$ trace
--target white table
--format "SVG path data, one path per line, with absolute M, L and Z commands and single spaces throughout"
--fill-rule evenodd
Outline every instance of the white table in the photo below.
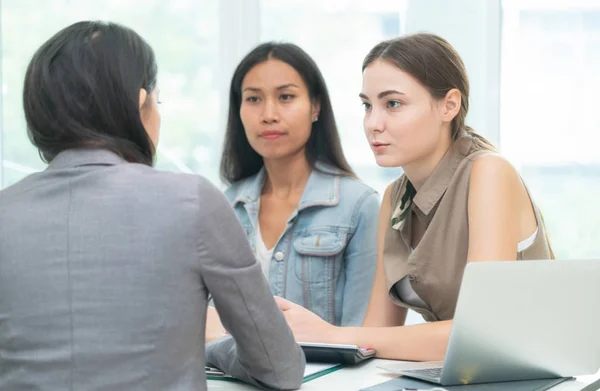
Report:
M 318 378 L 303 384 L 300 390 L 312 390 L 316 391 L 331 390 L 337 390 L 352 391 L 376 385 L 388 381 L 398 376 L 376 367 L 378 365 L 391 362 L 387 360 L 374 359 L 357 366 L 344 368 Z M 551 391 L 579 391 L 586 385 L 592 382 L 600 377 L 600 371 L 595 375 L 578 377 L 577 380 L 564 382 L 552 388 Z M 256 388 L 245 384 L 214 380 L 208 380 L 208 390 L 221 391 L 256 390 Z M 405 363 L 410 366 L 415 363 Z

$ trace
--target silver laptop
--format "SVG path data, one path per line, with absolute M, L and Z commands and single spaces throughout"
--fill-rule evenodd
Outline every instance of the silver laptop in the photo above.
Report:
M 418 369 L 407 369 L 400 364 L 381 365 L 381 368 L 412 377 L 443 385 L 453 385 L 566 377 L 596 373 L 600 367 L 600 260 L 481 262 L 469 263 L 466 267 L 460 291 L 449 343 L 444 362 L 425 363 Z

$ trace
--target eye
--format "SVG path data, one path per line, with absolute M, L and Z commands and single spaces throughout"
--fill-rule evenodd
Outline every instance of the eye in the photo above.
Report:
M 254 103 L 258 102 L 259 98 L 255 96 L 250 96 L 246 98 L 245 101 L 252 103 Z
M 387 102 L 387 107 L 393 109 L 400 108 L 402 105 L 403 104 L 399 101 L 397 101 L 391 100 Z
M 280 100 L 285 101 L 292 100 L 290 99 L 294 98 L 294 95 L 288 94 L 283 94 L 280 96 Z
M 365 111 L 367 111 L 371 109 L 371 104 L 368 103 L 363 101 L 362 104 L 363 107 Z

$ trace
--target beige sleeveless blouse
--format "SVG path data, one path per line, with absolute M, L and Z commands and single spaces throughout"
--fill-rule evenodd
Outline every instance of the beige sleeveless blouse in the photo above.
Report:
M 408 186 L 412 186 L 404 175 L 394 182 L 391 189 L 391 205 L 392 215 L 385 235 L 384 256 L 384 264 L 388 292 L 392 301 L 398 305 L 418 311 L 428 321 L 448 320 L 453 318 L 468 251 L 468 204 L 469 178 L 474 159 L 491 151 L 478 149 L 470 135 L 465 134 L 453 143 L 432 174 L 415 195 L 412 201 L 402 202 Z M 532 201 L 538 228 L 538 232 L 532 244 L 522 252 L 518 252 L 517 260 L 551 259 L 550 251 L 542 218 L 536 204 Z M 394 285 L 406 276 L 416 294 L 427 304 L 427 308 L 411 306 L 401 300 Z M 417 246 L 411 252 L 411 228 L 414 222 L 424 229 L 424 234 Z

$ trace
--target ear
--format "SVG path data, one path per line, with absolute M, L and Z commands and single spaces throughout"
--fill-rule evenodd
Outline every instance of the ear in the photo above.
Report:
M 459 90 L 455 88 L 448 91 L 442 102 L 442 117 L 445 122 L 451 122 L 456 116 L 460 112 L 462 98 Z
M 320 107 L 320 101 L 315 99 L 312 104 L 312 108 L 311 112 L 312 118 L 312 122 L 316 122 L 318 119 L 320 112 L 321 105 Z
M 140 90 L 139 97 L 139 108 L 141 112 L 142 108 L 146 101 L 147 96 L 147 92 L 145 89 L 141 88 Z

